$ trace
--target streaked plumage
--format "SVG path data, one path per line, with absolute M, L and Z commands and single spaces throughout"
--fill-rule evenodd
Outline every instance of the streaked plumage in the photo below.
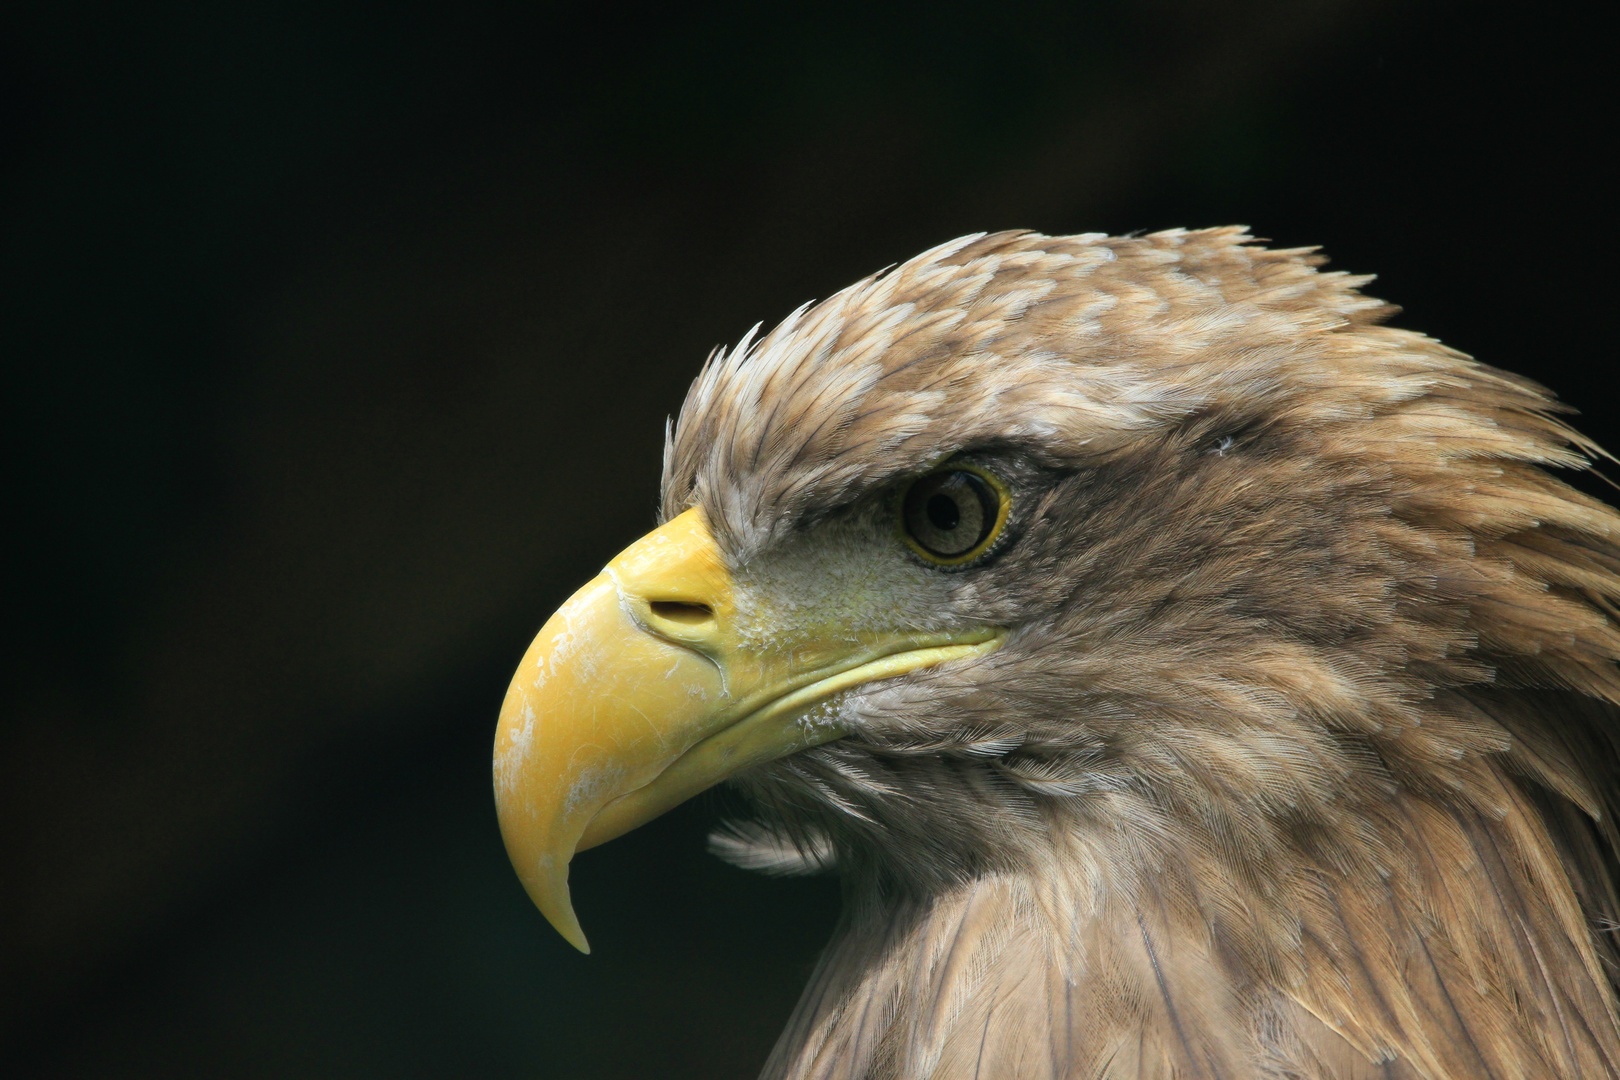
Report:
M 1616 707 L 1620 700 L 1620 516 L 1543 471 L 1584 466 L 1597 449 L 1566 426 L 1544 390 L 1412 332 L 1379 325 L 1394 309 L 1357 291 L 1369 279 L 1319 271 L 1310 250 L 1266 250 L 1234 228 L 1122 238 L 1004 233 L 959 239 L 863 281 L 711 361 L 695 384 L 666 448 L 663 515 L 702 509 L 758 635 L 791 634 L 796 611 L 868 574 L 898 483 L 955 454 L 991 464 L 1018 492 L 1007 541 L 989 561 L 958 572 L 918 569 L 882 583 L 881 602 L 846 615 L 935 627 L 977 622 L 1012 628 L 998 652 L 858 687 L 825 706 L 852 734 L 738 775 L 758 814 L 715 841 L 735 861 L 774 870 L 836 868 L 845 880 L 846 913 L 764 1074 L 770 1078 L 1350 1078 L 1599 1077 L 1620 1073 L 1614 982 Z

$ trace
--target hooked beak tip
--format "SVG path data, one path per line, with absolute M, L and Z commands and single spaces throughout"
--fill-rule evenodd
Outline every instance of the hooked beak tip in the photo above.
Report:
M 543 867 L 533 882 L 526 882 L 530 895 L 543 915 L 561 936 L 582 953 L 589 954 L 591 950 L 573 908 L 568 880 L 568 862 L 564 859 L 561 866 Z

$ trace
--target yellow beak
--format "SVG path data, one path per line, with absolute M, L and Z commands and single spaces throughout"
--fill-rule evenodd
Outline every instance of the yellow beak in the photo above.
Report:
M 574 853 L 620 836 L 740 770 L 846 735 L 834 718 L 809 716 L 816 706 L 852 686 L 992 650 L 1002 635 L 992 628 L 957 634 L 851 631 L 828 625 L 797 633 L 749 635 L 738 619 L 730 574 L 699 510 L 686 511 L 626 549 L 549 619 L 527 651 L 503 702 L 495 740 L 494 785 L 499 820 L 509 855 L 529 895 L 554 927 L 581 951 L 590 951 L 569 900 L 568 865 Z

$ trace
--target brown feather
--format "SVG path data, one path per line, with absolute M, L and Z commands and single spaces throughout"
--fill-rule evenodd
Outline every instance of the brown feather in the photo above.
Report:
M 930 597 L 896 601 L 896 619 L 979 621 L 1013 628 L 1005 647 L 988 657 L 861 688 L 836 705 L 852 736 L 743 775 L 759 819 L 723 842 L 734 857 L 769 868 L 837 865 L 846 882 L 846 914 L 764 1074 L 780 1078 L 1051 1078 L 1242 1077 L 1439 1080 L 1620 1076 L 1615 987 L 1620 515 L 1544 470 L 1585 467 L 1599 449 L 1567 426 L 1547 391 L 1412 332 L 1379 325 L 1394 309 L 1358 291 L 1370 279 L 1323 271 L 1311 250 L 1268 250 L 1234 228 L 1122 238 L 1004 233 L 958 239 L 851 287 L 708 362 L 668 439 L 663 513 L 702 506 L 745 593 L 781 597 L 793 557 L 829 567 L 830 538 L 878 535 L 895 485 L 955 453 L 993 464 L 1019 493 L 1012 542 L 981 567 L 940 577 Z

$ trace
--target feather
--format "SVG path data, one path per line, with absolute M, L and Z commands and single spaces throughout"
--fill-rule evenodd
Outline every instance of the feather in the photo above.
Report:
M 1215 1078 L 1443 1080 L 1620 1076 L 1615 982 L 1620 791 L 1620 515 L 1545 470 L 1584 467 L 1603 451 L 1571 429 L 1548 391 L 1413 332 L 1380 325 L 1396 309 L 1360 292 L 1371 278 L 1324 271 L 1314 249 L 1267 249 L 1236 227 L 1121 238 L 1012 232 L 964 236 L 864 280 L 709 358 L 666 441 L 662 514 L 701 506 L 750 604 L 788 615 L 857 580 L 888 617 L 927 625 L 976 620 L 1012 629 L 997 653 L 848 691 L 835 705 L 849 736 L 739 775 L 758 820 L 727 827 L 713 843 L 726 859 L 772 873 L 836 867 L 846 881 L 846 911 L 763 1075 L 776 1080 Z M 877 581 L 852 537 L 883 535 L 896 486 L 956 454 L 998 471 L 1017 495 L 1006 546 L 964 572 Z

